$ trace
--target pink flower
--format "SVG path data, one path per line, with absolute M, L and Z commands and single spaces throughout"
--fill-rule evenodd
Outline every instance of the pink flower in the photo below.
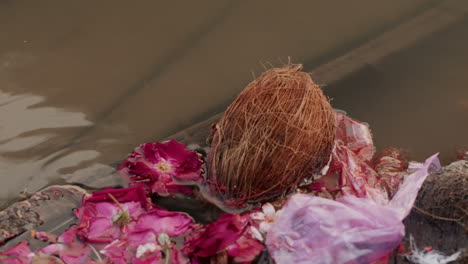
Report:
M 192 182 L 202 180 L 201 156 L 197 153 L 186 149 L 185 145 L 174 140 L 169 141 L 143 144 L 136 148 L 119 167 L 119 171 L 131 186 L 139 185 L 143 186 L 148 193 L 157 193 L 158 195 L 165 196 L 176 193 L 191 194 L 191 189 L 178 182 Z
M 106 188 L 100 191 L 94 192 L 91 196 L 87 197 L 83 197 L 82 205 L 86 205 L 88 203 L 102 202 L 104 201 L 115 202 L 111 197 L 112 196 L 121 203 L 130 202 L 139 202 L 142 208 L 148 209 L 153 206 L 146 196 L 143 188 L 139 186 L 134 187 L 124 188 L 113 189 L 115 188 Z
M 130 262 L 135 263 L 163 263 L 163 259 L 170 258 L 172 263 L 184 263 L 184 258 L 172 244 L 171 238 L 182 236 L 195 227 L 193 219 L 184 213 L 172 212 L 166 211 L 158 208 L 154 208 L 139 215 L 138 218 L 121 227 L 118 239 L 113 241 L 100 252 L 117 264 Z M 162 252 L 165 252 L 163 257 Z
M 121 232 L 121 228 L 140 215 L 144 212 L 144 207 L 150 206 L 146 197 L 142 198 L 136 192 L 143 192 L 140 186 L 123 189 L 106 189 L 102 191 L 93 193 L 91 197 L 84 199 L 81 207 L 75 210 L 75 214 L 80 221 L 77 228 L 79 237 L 85 241 L 94 242 L 110 242 L 120 237 Z
M 22 242 L 4 251 L 0 252 L 0 262 L 6 264 L 30 264 L 35 254 L 30 250 L 27 240 Z
M 178 237 L 186 234 L 196 227 L 192 218 L 184 213 L 164 211 L 160 209 L 154 208 L 141 216 L 129 226 L 129 232 L 128 239 L 132 241 L 136 251 L 135 256 L 131 262 L 144 264 L 148 263 L 160 263 L 155 261 L 163 258 L 160 252 L 164 252 L 164 259 L 169 258 L 171 263 L 180 264 L 188 262 L 186 258 L 172 243 L 171 238 Z

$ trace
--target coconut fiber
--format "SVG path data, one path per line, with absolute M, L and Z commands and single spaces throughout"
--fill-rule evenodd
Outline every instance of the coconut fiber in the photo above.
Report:
M 313 82 L 309 74 L 301 71 L 302 65 L 289 64 L 281 68 L 274 68 L 267 71 L 247 86 L 228 108 L 219 122 L 213 128 L 211 139 L 211 150 L 207 159 L 208 179 L 227 202 L 235 205 L 271 200 L 275 199 L 294 190 L 305 178 L 309 177 L 324 167 L 329 159 L 334 140 L 335 130 L 335 120 L 333 110 L 328 99 L 323 93 L 320 87 Z

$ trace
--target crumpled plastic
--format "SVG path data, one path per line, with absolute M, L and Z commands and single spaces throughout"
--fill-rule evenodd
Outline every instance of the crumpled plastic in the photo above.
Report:
M 309 185 L 309 189 L 319 196 L 328 197 L 327 193 L 332 193 L 336 196 L 347 195 L 351 195 L 363 198 L 369 198 L 380 204 L 386 204 L 390 199 L 393 192 L 389 192 L 389 182 L 392 187 L 397 188 L 401 181 L 399 171 L 385 174 L 386 177 L 381 177 L 376 170 L 372 161 L 375 152 L 375 148 L 372 139 L 372 135 L 368 125 L 357 121 L 341 113 L 335 113 L 336 123 L 336 134 L 330 162 L 326 170 L 323 171 L 324 175 L 320 178 Z M 404 169 L 402 167 L 395 169 Z
M 413 165 L 413 169 L 417 168 L 415 172 L 407 176 L 392 200 L 385 204 L 380 204 L 368 197 L 361 198 L 350 195 L 345 195 L 336 200 L 327 199 L 307 194 L 297 194 L 291 197 L 285 205 L 276 215 L 276 220 L 272 225 L 266 237 L 266 246 L 276 263 L 310 263 L 331 264 L 344 263 L 348 264 L 359 263 L 371 263 L 386 257 L 398 245 L 406 232 L 402 221 L 410 212 L 422 184 L 428 175 L 435 169 L 441 168 L 436 154 L 426 160 L 424 164 Z

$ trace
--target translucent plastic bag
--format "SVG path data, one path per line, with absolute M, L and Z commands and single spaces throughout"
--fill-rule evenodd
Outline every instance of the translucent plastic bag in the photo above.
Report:
M 306 194 L 297 194 L 291 197 L 282 209 L 278 212 L 276 220 L 267 235 L 266 244 L 271 255 L 278 264 L 285 263 L 319 263 L 323 264 L 356 263 L 371 263 L 386 257 L 398 245 L 406 232 L 402 221 L 410 212 L 422 183 L 431 172 L 431 171 L 440 167 L 437 154 L 426 160 L 424 164 L 413 166 L 417 170 L 406 177 L 403 183 L 391 201 L 384 205 L 379 204 L 368 198 L 360 198 L 350 195 L 345 195 L 336 201 Z

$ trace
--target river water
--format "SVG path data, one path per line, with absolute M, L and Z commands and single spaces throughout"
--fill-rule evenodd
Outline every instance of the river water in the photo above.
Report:
M 23 192 L 30 193 L 48 184 L 75 177 L 113 171 L 111 164 L 121 159 L 140 143 L 163 138 L 223 110 L 252 78 L 263 71 L 263 65 L 279 65 L 291 55 L 293 62 L 304 63 L 305 70 L 311 70 L 432 6 L 437 1 L 417 0 L 374 1 L 370 0 L 348 1 L 230 1 L 211 0 L 195 1 L 113 1 L 74 2 L 55 0 L 33 1 L 0 1 L 0 135 L 0 207 Z M 325 93 L 333 99 L 333 106 L 347 111 L 350 115 L 371 125 L 378 148 L 397 146 L 408 149 L 419 160 L 438 150 L 447 161 L 457 149 L 468 144 L 468 74 L 468 30 L 468 21 L 464 20 L 376 64 L 369 65 L 338 82 L 324 87 Z

